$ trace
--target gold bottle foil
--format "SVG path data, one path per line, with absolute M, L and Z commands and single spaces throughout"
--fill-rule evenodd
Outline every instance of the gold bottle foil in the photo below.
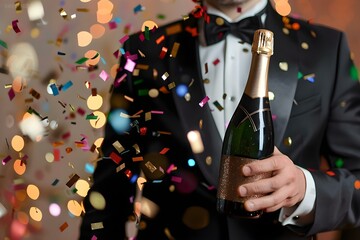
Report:
M 268 85 L 267 80 L 269 65 L 270 58 L 273 53 L 273 43 L 274 41 L 273 34 L 271 31 L 264 29 L 260 29 L 255 32 L 252 47 L 252 52 L 253 56 L 251 66 L 257 66 L 250 69 L 248 80 L 245 90 L 245 92 L 249 97 L 253 98 L 268 97 Z

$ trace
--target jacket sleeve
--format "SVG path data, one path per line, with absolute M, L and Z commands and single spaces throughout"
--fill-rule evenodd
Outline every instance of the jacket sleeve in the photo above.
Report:
M 82 221 L 79 239 L 91 239 L 95 236 L 99 239 L 126 239 L 125 223 L 130 219 L 134 219 L 134 203 L 136 188 L 136 177 L 139 173 L 139 166 L 131 159 L 138 154 L 141 148 L 141 144 L 138 140 L 138 133 L 137 122 L 133 119 L 119 116 L 121 112 L 123 116 L 135 114 L 139 106 L 135 104 L 129 104 L 132 96 L 131 87 L 131 72 L 125 69 L 126 57 L 121 56 L 119 71 L 115 80 L 110 102 L 110 107 L 105 128 L 104 140 L 101 147 L 100 154 L 93 177 L 93 183 L 84 201 L 85 212 Z M 102 200 L 105 200 L 105 207 L 99 207 L 96 203 Z M 129 46 L 124 46 L 125 50 Z
M 357 71 L 351 58 L 350 53 L 345 35 L 341 33 L 338 50 L 336 83 L 334 87 L 325 139 L 323 145 L 323 154 L 329 162 L 330 169 L 327 172 L 317 171 L 312 172 L 316 187 L 315 217 L 313 226 L 309 229 L 308 235 L 329 230 L 351 227 L 360 226 L 360 88 Z

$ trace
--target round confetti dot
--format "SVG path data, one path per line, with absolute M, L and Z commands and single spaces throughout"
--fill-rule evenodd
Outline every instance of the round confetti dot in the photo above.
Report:
M 32 29 L 30 34 L 33 39 L 34 39 L 38 38 L 40 34 L 40 30 L 38 28 L 34 28 Z
M 125 117 L 122 117 L 121 114 L 127 114 L 126 111 L 125 111 L 121 109 L 117 109 L 115 110 L 110 112 L 108 119 L 110 124 L 117 133 L 122 133 L 130 129 L 130 119 Z
M 91 50 L 87 51 L 84 55 L 84 57 L 88 59 L 85 63 L 86 63 L 86 66 L 94 66 L 98 64 L 101 58 L 100 54 L 96 51 L 94 50 Z
M 282 29 L 282 30 L 284 34 L 289 35 L 290 33 L 289 29 L 285 28 Z
M 49 205 L 49 212 L 52 216 L 57 217 L 61 214 L 61 208 L 57 203 L 53 203 Z
M 291 11 L 291 7 L 289 3 L 286 1 L 277 1 L 275 5 L 275 8 L 278 13 L 283 16 L 285 16 L 289 15 Z
M 96 129 L 102 128 L 105 125 L 106 121 L 106 117 L 104 113 L 99 111 L 97 111 L 93 112 L 93 115 L 98 117 L 96 118 L 98 119 L 90 119 L 89 121 L 91 126 Z
M 94 208 L 98 210 L 102 210 L 105 209 L 106 203 L 106 201 L 102 194 L 98 192 L 94 191 L 92 192 L 91 192 L 89 196 L 89 200 L 91 204 Z
M 275 98 L 275 94 L 273 92 L 269 91 L 268 94 L 270 102 L 271 100 L 272 102 Z
M 97 110 L 102 106 L 103 102 L 103 98 L 99 95 L 97 94 L 96 96 L 90 95 L 87 100 L 87 105 L 90 110 Z
M 211 165 L 212 163 L 212 157 L 211 156 L 207 156 L 205 160 L 205 161 L 207 165 Z
M 26 215 L 26 213 L 22 211 L 18 211 L 17 213 L 16 211 L 16 217 L 19 222 L 25 225 L 27 225 L 29 222 L 29 217 L 27 213 Z
M 58 122 L 54 120 L 53 119 L 50 123 L 50 127 L 53 131 L 54 130 L 58 128 Z
M 50 152 L 45 154 L 45 158 L 47 162 L 52 163 L 53 162 L 55 158 L 53 153 Z
M 159 93 L 160 92 L 156 89 L 151 89 L 148 91 L 148 95 L 152 98 L 154 98 L 158 97 Z
M 104 26 L 100 24 L 95 24 L 90 27 L 90 32 L 94 39 L 96 39 L 101 38 L 104 34 L 106 30 Z
M 15 192 L 15 196 L 17 200 L 22 202 L 23 201 L 27 198 L 27 194 L 25 189 L 21 190 L 19 190 Z
M 179 84 L 176 88 L 176 92 L 179 97 L 184 97 L 187 92 L 188 92 L 188 88 L 187 86 L 183 84 Z
M 89 45 L 92 41 L 92 37 L 91 33 L 90 33 L 86 31 L 81 31 L 77 34 L 78 46 L 81 47 L 85 47 Z
M 67 206 L 68 210 L 72 215 L 76 216 L 80 216 L 83 210 L 80 204 L 75 200 L 69 200 Z
M 292 25 L 292 29 L 297 30 L 301 29 L 300 28 L 300 24 L 298 23 L 293 23 Z
M 76 182 L 75 187 L 77 190 L 77 192 L 76 192 L 79 196 L 84 197 L 86 196 L 90 188 L 89 183 L 87 181 L 80 179 Z
M 305 42 L 303 42 L 302 44 L 301 42 L 301 46 L 304 50 L 308 50 L 309 49 L 309 45 Z
M 188 161 L 188 165 L 191 167 L 194 167 L 196 163 L 194 159 L 189 159 Z
M 184 97 L 187 102 L 189 102 L 191 100 L 191 96 L 190 93 L 186 93 Z
M 17 135 L 15 135 L 12 139 L 11 141 L 11 145 L 15 151 L 19 152 L 23 149 L 25 144 L 24 140 L 21 136 Z
M 29 214 L 30 216 L 33 220 L 38 222 L 41 221 L 43 216 L 41 210 L 35 207 L 31 207 L 29 211 Z
M 217 17 L 216 20 L 216 24 L 220 26 L 224 24 L 224 19 L 220 17 Z
M 354 186 L 356 190 L 359 190 L 360 188 L 360 180 L 356 180 L 354 183 Z
M 291 146 L 292 145 L 292 141 L 291 137 L 288 137 L 284 139 L 284 144 L 287 146 Z
M 205 208 L 197 206 L 193 206 L 188 208 L 187 208 L 184 214 L 182 219 L 184 224 L 189 228 L 195 230 L 199 230 L 205 228 L 209 223 L 209 212 Z
M 14 161 L 14 165 L 13 167 L 15 172 L 19 175 L 23 175 L 25 173 L 26 169 L 26 164 L 21 161 L 23 160 L 18 159 Z
M 32 184 L 28 185 L 28 186 L 26 190 L 27 194 L 29 197 L 30 198 L 33 200 L 37 200 L 39 198 L 40 192 L 39 188 L 36 186 Z
M 288 63 L 286 62 L 279 62 L 279 68 L 284 71 L 288 71 Z
M 175 190 L 175 186 L 174 185 L 170 185 L 169 187 L 169 191 L 172 192 L 176 191 Z
M 119 64 L 114 64 L 111 68 L 110 72 L 110 76 L 115 79 L 119 68 Z
M 188 171 L 182 171 L 180 172 L 179 173 L 179 177 L 181 178 L 181 182 L 174 182 L 175 186 L 177 191 L 184 194 L 189 194 L 194 191 L 197 187 L 198 185 L 198 181 L 196 177 L 192 172 Z

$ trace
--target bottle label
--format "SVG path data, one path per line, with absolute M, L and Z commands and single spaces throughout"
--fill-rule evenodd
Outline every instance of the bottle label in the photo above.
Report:
M 259 160 L 248 158 L 233 156 L 223 155 L 221 161 L 221 167 L 219 179 L 219 185 L 217 194 L 219 199 L 225 199 L 231 201 L 244 203 L 246 200 L 256 198 L 263 196 L 264 195 L 256 195 L 245 197 L 240 197 L 239 192 L 239 186 L 243 184 L 252 182 L 271 177 L 271 172 L 249 177 L 242 176 L 242 170 L 243 166 L 249 163 L 255 161 Z

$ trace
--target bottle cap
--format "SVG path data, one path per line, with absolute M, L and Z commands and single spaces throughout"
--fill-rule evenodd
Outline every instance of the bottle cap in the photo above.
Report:
M 255 52 L 259 54 L 264 54 L 269 55 L 269 56 L 273 54 L 273 43 L 274 41 L 273 36 L 273 32 L 266 29 L 259 29 L 255 31 L 252 46 L 252 52 Z

